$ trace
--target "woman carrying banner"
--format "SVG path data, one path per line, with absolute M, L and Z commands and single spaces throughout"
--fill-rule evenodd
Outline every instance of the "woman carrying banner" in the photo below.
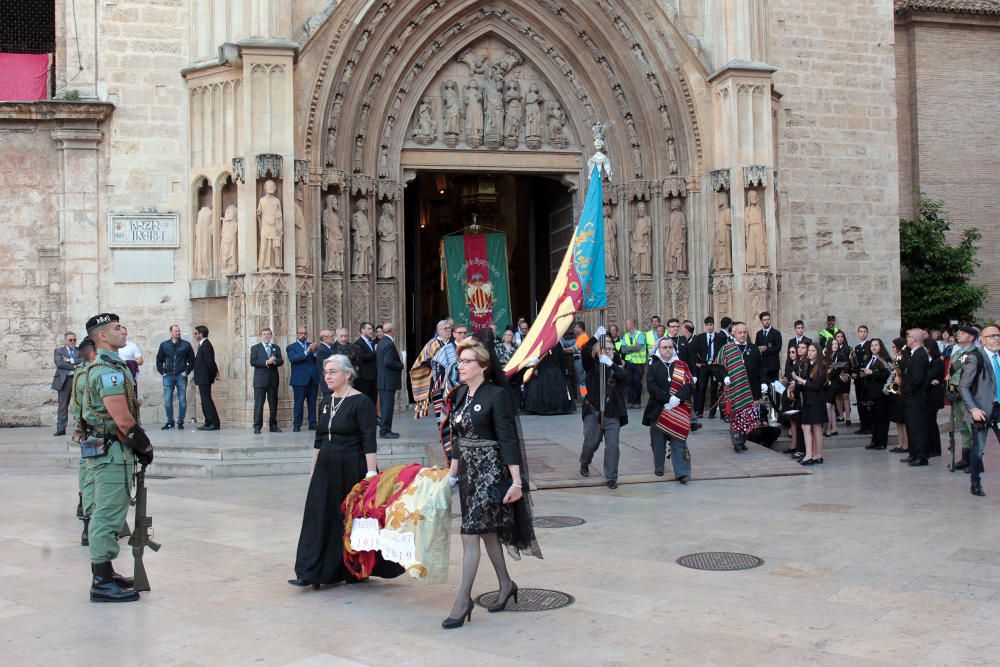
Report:
M 498 604 L 488 609 L 492 612 L 502 611 L 511 597 L 517 602 L 517 586 L 508 575 L 501 544 L 516 559 L 522 550 L 541 558 L 541 552 L 534 537 L 522 443 L 518 433 L 515 410 L 507 390 L 490 380 L 499 377 L 500 368 L 492 366 L 490 353 L 482 343 L 470 338 L 458 346 L 460 384 L 449 396 L 451 429 L 454 457 L 451 462 L 451 480 L 458 485 L 462 516 L 463 572 L 458 594 L 449 617 L 441 623 L 446 630 L 460 627 L 470 618 L 474 604 L 471 593 L 480 559 L 480 540 L 484 544 L 499 581 Z
M 654 464 L 654 475 L 663 476 L 667 443 L 670 448 L 670 455 L 676 480 L 685 485 L 690 477 L 691 469 L 690 454 L 686 444 L 691 425 L 692 400 L 694 385 L 689 366 L 677 357 L 673 341 L 668 336 L 659 339 L 647 372 L 647 387 L 649 399 L 643 414 L 642 424 L 650 427 L 650 438 Z
M 369 398 L 351 386 L 356 372 L 346 355 L 333 355 L 323 362 L 324 379 L 331 392 L 322 399 L 315 438 L 311 475 L 297 551 L 295 567 L 296 578 L 287 582 L 295 586 L 319 588 L 323 584 L 357 581 L 344 564 L 344 519 L 341 509 L 344 499 L 360 480 L 377 475 L 376 434 L 376 419 L 374 406 Z M 399 576 L 404 570 L 399 564 L 385 561 L 378 555 L 371 575 L 387 578 Z
M 619 457 L 619 430 L 628 423 L 624 388 L 627 377 L 621 358 L 617 355 L 612 337 L 604 332 L 603 327 L 599 327 L 595 334 L 582 348 L 581 361 L 586 374 L 586 386 L 590 387 L 583 403 L 582 414 L 584 439 L 580 459 L 580 472 L 583 477 L 589 477 L 589 466 L 603 438 L 605 446 L 603 465 L 603 473 L 609 490 L 617 488 Z M 601 399 L 603 395 L 604 401 L 604 412 L 601 416 Z M 603 379 L 604 391 L 600 389 Z

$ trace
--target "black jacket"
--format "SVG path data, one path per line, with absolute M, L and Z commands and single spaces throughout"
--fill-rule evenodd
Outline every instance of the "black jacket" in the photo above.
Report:
M 475 436 L 480 439 L 498 441 L 503 465 L 521 465 L 520 449 L 515 421 L 515 414 L 510 392 L 494 384 L 486 382 L 478 388 L 468 408 Z M 453 414 L 462 407 L 469 387 L 463 384 L 458 386 L 449 396 Z
M 627 375 L 620 357 L 616 352 L 610 367 L 604 365 L 605 393 L 605 416 L 618 418 L 622 427 L 628 423 L 628 417 L 624 389 Z M 586 385 L 588 389 L 582 411 L 582 416 L 600 412 L 600 386 L 602 364 L 593 355 L 593 348 L 597 341 L 594 337 L 582 349 L 581 360 L 586 376 Z
M 376 380 L 377 373 L 376 360 L 377 353 L 375 347 L 374 340 L 370 346 L 363 336 L 359 336 L 353 345 L 356 350 L 358 378 L 362 380 L 372 382 Z
M 200 385 L 213 384 L 219 372 L 215 359 L 214 348 L 209 339 L 205 338 L 200 343 L 195 359 L 193 369 L 193 380 L 195 385 Z
M 387 335 L 382 337 L 375 349 L 377 374 L 376 389 L 387 391 L 401 390 L 402 386 L 401 372 L 404 367 L 393 339 Z
M 671 395 L 670 390 L 673 365 L 664 363 L 658 356 L 653 356 L 647 371 L 647 386 L 649 398 L 643 414 L 642 422 L 643 426 L 650 426 L 656 422 L 665 404 L 669 402 Z M 676 395 L 682 402 L 688 398 L 693 393 L 694 385 L 686 383 Z
M 714 359 L 710 357 L 709 353 L 708 336 L 707 332 L 702 332 L 693 337 L 688 347 L 689 359 L 689 363 L 693 374 L 698 370 L 694 367 L 698 364 L 709 364 L 714 363 Z M 713 332 L 712 351 L 712 357 L 717 356 L 723 345 L 728 341 L 728 337 L 718 332 Z
M 806 370 L 805 375 L 800 375 L 806 379 L 805 384 L 801 386 L 796 390 L 802 392 L 803 406 L 825 406 L 826 381 L 827 375 L 824 365 L 821 361 L 818 362 L 819 369 L 815 379 L 812 376 L 814 363 L 810 363 Z
M 181 339 L 175 344 L 170 338 L 160 344 L 156 357 L 156 369 L 162 375 L 179 375 L 183 373 L 190 373 L 194 368 L 195 355 L 192 347 L 188 341 Z
M 922 346 L 912 352 L 903 374 L 901 392 L 903 398 L 907 399 L 907 404 L 923 406 L 927 398 L 928 377 L 930 364 L 928 354 Z
M 279 385 L 279 374 L 277 368 L 284 363 L 280 347 L 272 339 L 271 346 L 271 354 L 277 358 L 273 366 L 267 365 L 268 356 L 263 343 L 257 343 L 251 347 L 250 356 L 250 364 L 254 368 L 253 383 L 253 388 L 263 388 Z
M 927 408 L 934 411 L 940 410 L 944 407 L 945 397 L 945 367 L 943 359 L 940 356 L 929 361 L 927 383 Z M 933 384 L 933 380 L 937 380 L 937 384 Z
M 892 367 L 892 362 L 879 357 L 871 366 L 872 374 L 869 376 L 858 376 L 863 378 L 864 390 L 864 397 L 870 401 L 881 401 L 888 398 L 883 392 L 884 385 L 890 374 L 890 370 Z M 863 370 L 867 365 L 867 359 L 861 367 Z
M 323 367 L 324 361 L 334 354 L 333 348 L 328 346 L 324 343 L 320 341 L 315 352 L 316 366 L 316 380 L 318 385 L 325 394 L 330 392 L 324 380 Z
M 755 346 L 766 346 L 767 350 L 762 355 L 765 369 L 769 372 L 776 372 L 780 369 L 781 357 L 784 351 L 782 344 L 782 337 L 780 331 L 772 327 L 767 333 L 762 329 L 757 332 L 755 338 Z
M 690 366 L 692 365 L 690 358 L 689 341 L 684 336 L 679 334 L 677 337 L 671 337 L 671 340 L 674 342 L 675 350 L 679 359 Z M 655 349 L 653 355 L 655 357 Z
M 796 346 L 797 348 L 798 343 L 794 335 L 788 339 L 787 347 L 791 347 Z M 804 335 L 801 341 L 807 345 L 812 344 L 812 339 Z

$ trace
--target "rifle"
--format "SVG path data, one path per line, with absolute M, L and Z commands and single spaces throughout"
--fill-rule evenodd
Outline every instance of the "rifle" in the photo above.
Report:
M 949 439 L 949 449 L 951 453 L 951 462 L 948 468 L 950 472 L 956 472 L 956 460 L 955 462 L 956 452 L 955 425 L 954 412 L 955 411 L 951 410 L 950 426 L 948 435 Z
M 147 490 L 145 486 L 145 473 L 147 465 L 142 463 L 140 470 L 135 473 L 136 483 L 134 529 L 128 543 L 132 548 L 135 565 L 133 591 L 149 591 L 150 587 L 148 579 L 143 563 L 143 553 L 146 546 L 156 552 L 160 549 L 160 545 L 152 540 L 152 519 L 147 514 Z

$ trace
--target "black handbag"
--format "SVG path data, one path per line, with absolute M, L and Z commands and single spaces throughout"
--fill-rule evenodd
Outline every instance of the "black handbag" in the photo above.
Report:
M 505 479 L 502 479 L 496 483 L 487 487 L 487 494 L 492 501 L 498 504 L 502 504 L 504 499 L 506 496 L 512 485 L 512 478 Z

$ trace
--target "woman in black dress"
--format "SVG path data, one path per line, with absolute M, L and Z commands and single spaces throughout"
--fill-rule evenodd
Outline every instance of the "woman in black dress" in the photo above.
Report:
M 836 370 L 833 375 L 832 382 L 835 393 L 835 408 L 839 421 L 844 421 L 846 427 L 851 426 L 851 408 L 850 393 L 851 389 L 850 366 L 851 349 L 843 331 L 839 331 L 834 335 L 838 345 L 833 361 Z
M 376 436 L 376 418 L 374 405 L 369 398 L 351 386 L 357 372 L 345 355 L 333 355 L 324 361 L 324 380 L 332 393 L 325 395 L 320 406 L 312 460 L 312 469 L 295 563 L 296 579 L 288 580 L 291 585 L 318 587 L 343 581 L 353 583 L 357 581 L 343 563 L 344 535 L 344 519 L 341 509 L 344 499 L 360 480 L 377 475 Z M 372 575 L 388 578 L 398 576 L 405 570 L 397 564 L 385 561 L 378 554 Z
M 781 401 L 782 419 L 788 423 L 789 433 L 791 440 L 791 446 L 782 453 L 793 454 L 804 450 L 801 421 L 801 402 L 795 389 L 796 385 L 792 376 L 799 366 L 798 349 L 794 344 L 787 349 L 787 359 L 781 381 L 786 388 Z
M 533 533 L 526 475 L 522 475 L 523 457 L 514 408 L 508 391 L 488 380 L 487 374 L 501 371 L 492 369 L 490 352 L 478 341 L 469 338 L 458 346 L 458 365 L 461 384 L 451 393 L 449 402 L 454 456 L 450 470 L 452 482 L 458 485 L 462 513 L 463 574 L 457 597 L 449 617 L 441 623 L 447 629 L 460 627 L 470 618 L 474 603 L 471 594 L 480 559 L 480 541 L 484 544 L 499 581 L 498 604 L 488 609 L 492 612 L 502 611 L 511 597 L 517 602 L 518 588 L 508 574 L 503 553 L 503 545 L 517 559 L 524 550 L 540 558 L 541 554 Z
M 894 394 L 889 396 L 889 408 L 890 420 L 896 424 L 898 445 L 889 451 L 893 453 L 909 453 L 908 436 L 904 419 L 904 402 L 901 394 Z M 899 369 L 899 373 L 895 379 L 900 385 L 906 369 L 909 357 L 909 351 L 904 338 L 898 337 L 892 341 L 892 357 Z
M 883 450 L 887 448 L 890 417 L 890 398 L 883 393 L 883 389 L 892 369 L 892 361 L 881 339 L 875 337 L 870 344 L 871 357 L 865 366 L 858 371 L 865 384 L 865 394 L 870 402 L 869 410 L 872 417 L 872 441 L 865 449 Z
M 533 376 L 524 386 L 524 412 L 542 415 L 555 415 L 570 414 L 575 411 L 575 404 L 567 384 L 565 353 L 558 344 L 555 348 L 541 358 L 535 367 Z
M 937 422 L 938 412 L 944 407 L 945 397 L 945 366 L 941 351 L 937 341 L 927 337 L 924 342 L 924 347 L 929 356 L 928 383 L 926 410 L 926 426 L 928 437 L 927 452 L 930 457 L 941 456 L 942 450 L 940 429 Z
M 837 339 L 832 339 L 825 347 L 820 349 L 819 360 L 825 372 L 826 380 L 823 390 L 823 395 L 827 412 L 827 417 L 823 433 L 826 438 L 838 435 L 837 426 L 836 394 L 837 390 L 834 383 L 836 373 L 833 369 L 838 351 L 840 347 Z
M 823 429 L 828 420 L 827 406 L 825 394 L 827 390 L 826 384 L 827 372 L 819 347 L 816 343 L 809 343 L 807 350 L 807 363 L 804 376 L 795 372 L 792 377 L 796 383 L 796 391 L 802 392 L 802 420 L 806 454 L 799 464 L 804 465 L 823 464 Z

